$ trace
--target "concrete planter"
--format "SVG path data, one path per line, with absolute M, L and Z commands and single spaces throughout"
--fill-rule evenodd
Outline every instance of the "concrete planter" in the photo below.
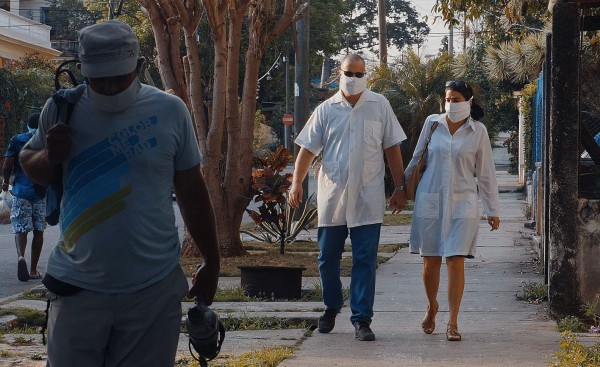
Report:
M 266 266 L 254 265 L 252 266 L 237 266 L 241 271 L 241 284 L 245 289 L 247 295 L 250 296 L 283 299 L 297 299 L 301 298 L 302 273 L 307 268 L 303 267 L 273 266 Z

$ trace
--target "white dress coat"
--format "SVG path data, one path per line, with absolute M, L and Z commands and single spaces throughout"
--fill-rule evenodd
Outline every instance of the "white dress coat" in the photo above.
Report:
M 471 258 L 475 256 L 478 229 L 481 221 L 478 207 L 478 194 L 481 199 L 486 216 L 498 216 L 499 197 L 491 145 L 485 125 L 471 118 L 451 136 L 444 114 L 429 116 L 426 120 L 412 158 L 405 172 L 405 177 L 410 177 L 420 155 L 424 149 L 434 121 L 438 121 L 440 125 L 434 130 L 427 152 L 427 166 L 417 189 L 410 238 L 410 251 L 425 256 L 439 256 L 443 257 L 460 256 Z
M 296 139 L 295 143 L 316 155 L 323 151 L 321 168 L 318 177 L 317 202 L 319 227 L 348 225 L 347 228 L 378 223 L 382 223 L 385 208 L 384 179 L 384 149 L 394 146 L 405 140 L 406 136 L 395 115 L 388 100 L 383 96 L 369 90 L 365 90 L 353 108 L 339 91 L 317 107 Z

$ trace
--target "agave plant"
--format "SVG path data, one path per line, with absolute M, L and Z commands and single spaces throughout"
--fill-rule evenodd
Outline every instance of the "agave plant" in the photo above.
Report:
M 240 232 L 260 241 L 270 243 L 279 243 L 280 254 L 284 254 L 286 244 L 294 242 L 297 236 L 317 215 L 317 208 L 309 208 L 312 196 L 304 203 L 303 207 L 296 210 L 289 206 L 287 198 L 287 191 L 291 185 L 291 173 L 284 174 L 283 171 L 292 158 L 288 150 L 281 146 L 274 152 L 269 152 L 265 158 L 255 157 L 254 162 L 253 183 L 252 187 L 255 193 L 253 201 L 262 203 L 257 210 L 245 209 L 260 231 L 254 232 L 242 230 Z M 298 220 L 294 220 L 297 210 L 302 210 Z

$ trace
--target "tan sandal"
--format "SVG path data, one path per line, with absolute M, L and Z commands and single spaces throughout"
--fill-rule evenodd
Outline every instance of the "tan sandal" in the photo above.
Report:
M 436 326 L 435 319 L 436 316 L 439 308 L 439 305 L 436 300 L 434 311 L 432 313 L 428 304 L 426 315 L 421 324 L 423 332 L 427 334 L 432 334 L 434 331 Z
M 462 338 L 461 334 L 458 332 L 458 328 L 457 324 L 454 324 L 448 323 L 447 326 L 446 336 L 448 341 L 460 341 Z

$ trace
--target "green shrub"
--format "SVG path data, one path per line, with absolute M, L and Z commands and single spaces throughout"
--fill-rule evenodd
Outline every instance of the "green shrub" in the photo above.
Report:
M 519 300 L 537 304 L 547 300 L 548 296 L 548 289 L 547 285 L 541 283 L 530 281 L 532 282 L 525 282 L 521 294 L 516 294 L 516 298 Z
M 260 232 L 256 233 L 242 229 L 240 233 L 246 234 L 259 241 L 270 243 L 278 243 L 280 247 L 280 254 L 285 254 L 285 245 L 294 242 L 299 233 L 307 228 L 317 216 L 317 208 L 310 205 L 312 195 L 298 209 L 292 209 L 288 203 L 287 192 L 291 185 L 292 173 L 282 173 L 293 158 L 290 152 L 281 145 L 275 152 L 267 152 L 266 157 L 254 157 L 253 162 L 252 187 L 254 194 L 254 202 L 262 204 L 255 210 L 246 209 L 246 211 L 256 224 Z
M 600 332 L 600 293 L 595 296 L 594 301 L 587 303 L 583 306 L 584 315 L 593 323 L 591 330 L 594 332 Z
M 568 316 L 558 321 L 558 325 L 559 331 L 564 332 L 583 332 L 587 331 L 587 327 L 578 317 L 574 316 Z
M 17 318 L 17 323 L 13 328 L 20 329 L 30 329 L 34 330 L 38 327 L 44 326 L 45 320 L 45 314 L 43 311 L 39 311 L 31 309 L 23 308 L 7 308 L 5 309 L 0 309 L 0 316 L 9 315 L 15 315 Z
M 555 354 L 556 362 L 552 362 L 548 365 L 551 367 L 577 367 L 600 366 L 600 343 L 596 343 L 591 346 L 585 346 L 580 343 L 576 335 L 575 335 L 568 332 L 564 333 L 560 343 L 560 350 Z

